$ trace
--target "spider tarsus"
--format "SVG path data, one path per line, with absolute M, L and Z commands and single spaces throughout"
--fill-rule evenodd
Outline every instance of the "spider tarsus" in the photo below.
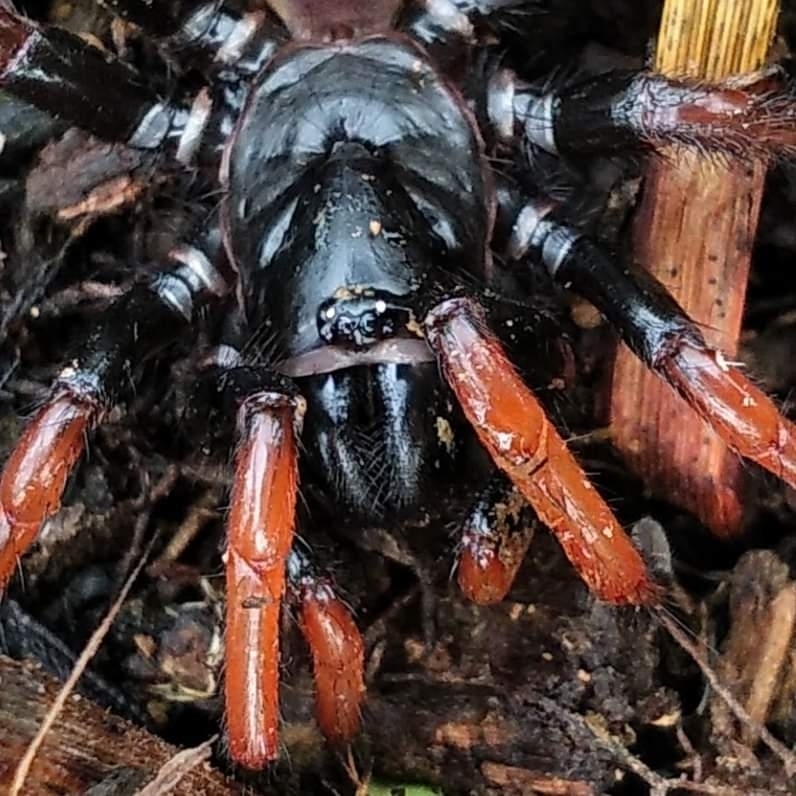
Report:
M 6 9 L 0 8 L 0 72 L 4 72 L 20 54 L 30 38 L 36 32 L 36 27 L 30 22 Z
M 278 756 L 279 686 L 279 625 L 280 609 L 285 590 L 285 567 L 293 538 L 297 483 L 298 479 L 296 433 L 303 414 L 303 400 L 278 393 L 261 391 L 243 401 L 238 416 L 241 438 L 236 457 L 236 473 L 231 497 L 226 558 L 227 600 L 226 649 L 233 652 L 227 656 L 225 696 L 230 752 L 234 760 L 250 769 L 262 768 Z
M 775 403 L 738 368 L 726 362 L 721 352 L 698 340 L 687 338 L 678 341 L 660 363 L 658 370 L 701 417 L 709 423 L 733 450 L 773 473 L 792 487 L 796 489 L 796 425 L 782 416 Z
M 712 85 L 691 80 L 670 80 L 658 75 L 642 74 L 634 78 L 628 92 L 626 118 L 644 140 L 657 147 L 672 143 L 692 145 L 704 150 L 742 156 L 786 153 L 796 145 L 796 103 L 790 94 L 774 87 L 774 77 L 771 70 L 746 77 L 746 81 L 734 80 Z
M 494 462 L 514 483 L 542 520 L 554 533 L 583 580 L 597 597 L 616 604 L 646 604 L 656 601 L 658 593 L 639 554 L 606 504 L 596 491 L 546 416 L 540 404 L 516 373 L 498 341 L 485 330 L 482 311 L 472 300 L 459 298 L 445 301 L 430 311 L 425 322 L 429 343 L 439 358 L 444 375 L 457 397 L 465 415 Z

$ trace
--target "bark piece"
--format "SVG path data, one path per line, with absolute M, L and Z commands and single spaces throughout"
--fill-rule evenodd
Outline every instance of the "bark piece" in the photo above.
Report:
M 156 778 L 161 768 L 178 753 L 177 749 L 123 720 L 109 714 L 76 694 L 68 702 L 53 729 L 48 735 L 32 767 L 23 795 L 80 793 L 90 789 L 95 792 L 134 793 Z M 35 665 L 0 657 L 0 791 L 10 785 L 17 765 L 61 686 Z M 240 792 L 220 774 L 203 765 L 189 771 L 171 792 L 178 796 L 227 796 Z M 114 787 L 108 789 L 112 778 Z

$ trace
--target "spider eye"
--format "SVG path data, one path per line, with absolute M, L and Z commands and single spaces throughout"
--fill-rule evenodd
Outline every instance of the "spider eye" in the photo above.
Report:
M 318 311 L 317 320 L 319 335 L 324 342 L 331 345 L 351 345 L 357 347 L 365 347 L 395 335 L 396 330 L 405 326 L 410 320 L 409 311 L 399 303 L 399 297 L 386 292 L 370 289 L 353 292 L 346 289 L 322 303 Z

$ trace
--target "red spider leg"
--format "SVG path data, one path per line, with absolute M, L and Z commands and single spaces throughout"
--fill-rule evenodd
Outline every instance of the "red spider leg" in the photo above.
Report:
M 472 299 L 447 299 L 429 311 L 425 321 L 428 342 L 437 355 L 443 372 L 480 440 L 497 465 L 514 483 L 546 525 L 554 532 L 568 557 L 592 592 L 600 598 L 616 604 L 645 604 L 656 600 L 657 591 L 640 556 L 608 507 L 596 491 L 546 416 L 541 406 L 514 370 L 497 339 L 486 330 L 483 312 Z
M 230 508 L 226 557 L 227 604 L 226 635 L 226 710 L 230 749 L 233 759 L 249 768 L 260 769 L 278 756 L 279 685 L 279 625 L 281 604 L 285 589 L 285 568 L 294 533 L 296 495 L 298 478 L 296 433 L 304 412 L 304 400 L 278 391 L 263 391 L 246 398 L 239 411 L 240 441 L 236 457 L 236 469 Z
M 516 135 L 555 154 L 570 156 L 629 151 L 675 143 L 747 157 L 768 154 L 790 154 L 796 147 L 796 103 L 792 95 L 779 87 L 776 72 L 766 71 L 710 85 L 693 79 L 675 80 L 653 73 L 611 72 L 541 93 L 523 86 L 512 72 L 506 70 L 496 74 L 490 82 L 486 104 L 490 120 L 499 136 L 509 140 Z
M 497 603 L 503 600 L 511 587 L 533 537 L 536 518 L 523 496 L 503 474 L 499 473 L 493 477 L 470 511 L 462 527 L 461 546 L 457 570 L 458 584 L 467 598 L 481 605 Z
M 44 521 L 58 510 L 67 478 L 83 451 L 86 433 L 100 415 L 100 405 L 96 398 L 63 389 L 59 391 L 38 413 L 25 430 L 7 462 L 0 479 L 0 591 L 13 573 L 19 559 L 34 541 Z
M 195 299 L 214 293 L 222 293 L 225 288 L 223 281 L 205 255 L 198 249 L 183 247 L 172 254 L 182 264 L 172 272 L 164 272 L 145 284 L 135 285 L 107 309 L 57 380 L 52 397 L 33 419 L 10 456 L 0 479 L 0 590 L 12 574 L 17 560 L 31 544 L 45 520 L 58 510 L 68 475 L 83 452 L 86 434 L 129 381 L 136 366 L 182 332 L 193 317 Z
M 545 264 L 553 277 L 590 300 L 612 323 L 628 346 L 653 370 L 665 379 L 737 453 L 759 464 L 781 478 L 791 486 L 796 487 L 796 426 L 781 416 L 775 404 L 736 367 L 729 365 L 720 351 L 708 345 L 697 327 L 656 279 L 646 270 L 629 268 L 609 257 L 592 242 L 556 218 L 549 201 L 534 201 L 526 204 L 525 246 L 514 246 L 515 250 L 523 251 L 532 248 Z
M 736 367 L 728 365 L 720 350 L 708 346 L 694 328 L 668 343 L 657 358 L 655 368 L 737 453 L 755 462 L 776 475 L 792 487 L 796 489 L 796 425 L 783 417 L 772 400 Z
M 292 590 L 300 606 L 300 627 L 312 653 L 315 684 L 316 712 L 318 723 L 324 735 L 330 743 L 340 746 L 350 743 L 359 731 L 362 705 L 365 693 L 364 676 L 364 642 L 348 608 L 336 595 L 329 580 L 318 576 L 304 552 L 295 548 L 291 554 L 288 572 Z

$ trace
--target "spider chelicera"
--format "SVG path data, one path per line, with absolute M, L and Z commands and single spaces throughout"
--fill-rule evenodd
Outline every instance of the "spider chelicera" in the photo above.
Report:
M 299 439 L 310 464 L 339 505 L 365 516 L 411 512 L 429 492 L 433 474 L 455 449 L 447 432 L 460 410 L 501 475 L 463 525 L 457 577 L 467 595 L 484 603 L 504 597 L 526 549 L 508 502 L 521 495 L 553 533 L 593 594 L 614 604 L 651 604 L 659 594 L 642 559 L 503 351 L 534 318 L 497 322 L 496 295 L 513 269 L 536 269 L 591 300 L 644 362 L 677 390 L 734 449 L 796 486 L 796 432 L 767 397 L 715 350 L 659 284 L 615 261 L 567 222 L 551 197 L 492 172 L 483 140 L 505 151 L 542 149 L 565 158 L 679 142 L 733 154 L 738 150 L 784 152 L 796 143 L 794 105 L 765 78 L 714 86 L 672 81 L 646 73 L 613 73 L 559 87 L 528 86 L 511 70 L 490 67 L 487 80 L 467 80 L 515 4 L 504 0 L 332 1 L 286 0 L 272 3 L 273 11 L 242 14 L 205 0 L 108 0 L 107 5 L 175 50 L 198 60 L 209 80 L 190 102 L 164 101 L 125 65 L 58 28 L 43 28 L 8 10 L 0 10 L 0 87 L 104 139 L 162 151 L 170 160 L 216 173 L 223 193 L 221 208 L 150 281 L 135 285 L 112 306 L 60 374 L 47 403 L 31 421 L 5 467 L 0 486 L 0 586 L 5 584 L 46 519 L 58 509 L 67 477 L 83 451 L 85 436 L 116 400 L 138 364 L 190 329 L 207 303 L 229 305 L 231 332 L 210 355 L 218 395 L 237 417 L 239 438 L 227 530 L 226 708 L 231 755 L 244 766 L 262 768 L 278 753 L 279 615 L 284 597 L 294 601 L 314 659 L 318 723 L 332 743 L 347 743 L 357 732 L 363 691 L 363 643 L 348 609 L 294 540 Z M 266 328 L 280 341 L 279 354 L 269 367 L 245 365 L 237 346 L 246 330 Z M 377 459 L 387 463 L 385 479 L 371 477 Z

